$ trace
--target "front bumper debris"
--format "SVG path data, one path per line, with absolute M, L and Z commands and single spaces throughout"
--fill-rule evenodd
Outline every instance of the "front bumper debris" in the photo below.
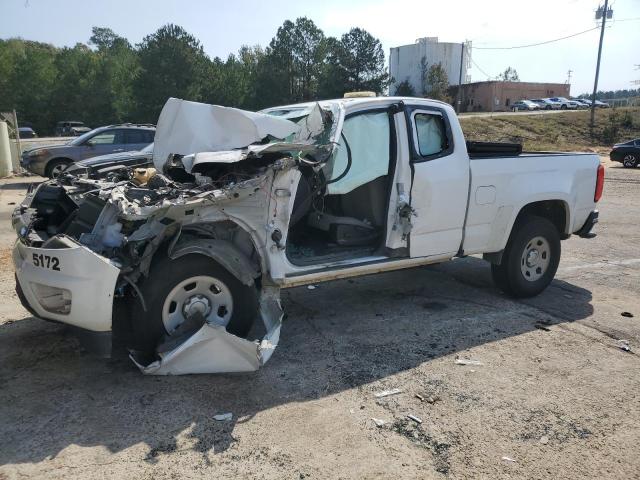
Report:
M 21 241 L 17 241 L 13 250 L 13 260 L 16 276 L 22 295 L 29 308 L 37 317 L 52 320 L 97 332 L 106 332 L 111 330 L 113 301 L 115 286 L 120 270 L 106 259 L 96 254 L 86 247 L 67 239 L 71 248 L 35 248 L 24 245 Z

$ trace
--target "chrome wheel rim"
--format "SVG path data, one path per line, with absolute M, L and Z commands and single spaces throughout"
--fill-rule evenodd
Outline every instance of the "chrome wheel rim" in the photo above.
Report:
M 546 272 L 550 263 L 551 253 L 550 243 L 543 237 L 537 236 L 530 240 L 524 248 L 521 258 L 521 271 L 524 278 L 528 281 L 532 282 L 541 278 Z
M 624 166 L 629 166 L 627 167 L 635 166 L 635 157 L 632 155 L 627 155 L 623 158 L 623 162 Z
M 184 280 L 177 284 L 167 296 L 164 302 L 162 312 L 162 321 L 165 329 L 170 335 L 183 323 L 189 318 L 198 313 L 202 315 L 208 324 L 227 326 L 233 313 L 233 298 L 229 289 L 225 283 L 214 277 L 208 276 L 195 276 Z
M 67 165 L 63 164 L 56 164 L 51 170 L 51 172 L 52 178 L 56 178 L 58 176 L 66 169 Z

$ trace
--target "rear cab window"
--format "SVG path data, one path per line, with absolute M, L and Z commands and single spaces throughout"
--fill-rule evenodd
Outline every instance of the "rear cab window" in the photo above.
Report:
M 414 110 L 410 112 L 409 116 L 411 125 L 410 130 L 412 138 L 413 149 L 412 154 L 412 162 L 418 162 L 426 161 L 449 155 L 453 152 L 453 144 L 451 131 L 444 112 L 437 109 L 418 107 L 414 107 Z

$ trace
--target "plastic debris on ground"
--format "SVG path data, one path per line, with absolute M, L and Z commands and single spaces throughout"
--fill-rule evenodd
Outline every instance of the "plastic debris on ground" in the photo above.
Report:
M 504 456 L 503 455 L 502 460 L 509 462 L 515 463 L 516 461 L 516 460 L 506 456 Z
M 546 445 L 549 441 L 549 437 L 545 436 L 542 436 L 540 439 L 540 443 L 544 445 Z
M 621 313 L 621 316 L 629 318 L 633 318 L 635 316 L 630 312 L 625 311 Z
M 419 399 L 421 402 L 425 400 L 423 396 L 419 394 L 415 394 L 415 397 Z
M 224 414 L 218 414 L 213 416 L 214 420 L 219 421 L 229 421 L 233 419 L 233 414 L 231 413 L 222 413 Z
M 477 360 L 461 358 L 457 358 L 455 361 L 456 364 L 461 365 L 466 365 L 481 366 L 484 364 L 483 363 Z
M 384 426 L 387 422 L 385 420 L 374 418 L 372 416 L 371 420 L 375 423 L 376 426 L 380 428 Z
M 627 352 L 631 352 L 631 349 L 627 340 L 618 340 L 618 345 L 616 346 L 622 350 Z
M 389 396 L 398 394 L 402 392 L 402 390 L 398 388 L 393 388 L 395 389 L 386 390 L 379 392 L 378 392 L 373 395 L 377 398 L 381 398 Z
M 419 424 L 422 424 L 422 419 L 421 419 L 418 417 L 410 414 L 406 416 L 408 418 Z
M 307 288 L 309 290 L 313 290 L 317 288 L 315 285 L 308 285 Z
M 543 324 L 539 323 L 537 323 L 533 326 L 537 329 L 542 330 L 547 332 L 551 331 L 550 328 L 549 328 Z

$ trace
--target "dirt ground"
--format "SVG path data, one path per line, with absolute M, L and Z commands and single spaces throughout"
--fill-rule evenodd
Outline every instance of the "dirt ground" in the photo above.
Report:
M 343 478 L 567 478 L 640 478 L 640 296 L 640 229 L 637 204 L 640 197 L 640 168 L 632 171 L 609 164 L 597 238 L 588 240 L 573 238 L 563 243 L 563 258 L 556 280 L 541 296 L 521 302 L 508 299 L 492 286 L 488 264 L 474 257 L 445 264 L 323 284 L 312 290 L 303 287 L 282 292 L 287 315 L 277 352 L 263 369 L 252 374 L 169 377 L 144 377 L 127 360 L 106 360 L 86 354 L 65 327 L 31 318 L 16 299 L 9 251 L 13 238 L 8 221 L 11 209 L 24 193 L 25 179 L 4 180 L 0 194 L 0 455 L 0 479 L 37 478 L 135 479 L 242 478 L 288 479 Z M 393 387 L 403 391 L 396 395 L 376 399 L 375 393 Z M 233 412 L 232 421 L 216 422 L 214 414 Z M 456 358 L 479 360 L 482 365 L 458 365 Z M 632 353 L 621 350 L 618 340 L 627 340 Z M 387 422 L 378 428 L 372 418 Z M 421 425 L 407 417 L 420 417 Z

